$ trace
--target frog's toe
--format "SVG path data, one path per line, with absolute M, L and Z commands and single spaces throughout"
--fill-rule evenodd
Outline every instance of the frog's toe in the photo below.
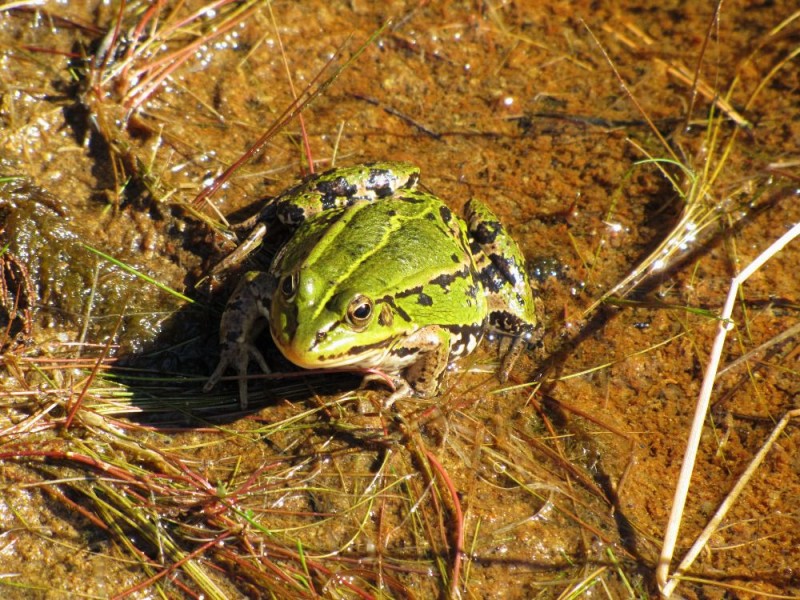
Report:
M 415 391 L 409 383 L 403 378 L 399 376 L 389 375 L 382 373 L 367 373 L 363 378 L 359 389 L 363 390 L 368 388 L 369 384 L 376 383 L 382 386 L 389 386 L 394 390 L 389 397 L 383 402 L 384 409 L 388 409 L 398 400 L 414 395 Z
M 253 228 L 247 238 L 232 252 L 213 267 L 210 272 L 212 276 L 217 275 L 235 266 L 239 265 L 259 247 L 266 233 L 266 226 L 262 223 L 258 224 L 254 222 L 248 229 Z M 244 222 L 246 228 L 251 218 Z M 243 228 L 241 223 L 238 228 Z
M 531 344 L 535 342 L 534 335 L 534 330 L 531 328 L 526 328 L 510 338 L 510 342 L 505 350 L 501 351 L 502 355 L 500 367 L 497 374 L 498 379 L 503 383 L 507 381 L 510 373 L 519 357 L 526 348 Z
M 255 359 L 263 373 L 270 374 L 271 370 L 267 364 L 261 352 L 252 344 L 247 344 L 247 350 L 250 356 Z M 246 366 L 245 371 L 246 373 Z
M 411 396 L 414 392 L 414 390 L 406 380 L 401 378 L 396 378 L 394 381 L 395 387 L 395 391 L 384 401 L 383 405 L 384 409 L 389 409 L 397 401 Z
M 246 378 L 246 371 L 243 377 L 241 372 L 238 382 L 239 396 L 239 404 L 241 410 L 246 410 L 248 405 L 248 382 Z
M 267 374 L 271 372 L 262 354 L 252 343 L 239 343 L 234 347 L 225 349 L 222 353 L 218 365 L 203 387 L 204 392 L 210 391 L 219 381 L 229 366 L 235 366 L 239 379 L 240 408 L 245 409 L 248 403 L 247 380 L 248 365 L 251 357 L 256 361 L 263 372 Z
M 220 359 L 214 371 L 203 386 L 203 392 L 207 393 L 213 389 L 219 381 L 227 368 L 230 361 L 224 354 Z

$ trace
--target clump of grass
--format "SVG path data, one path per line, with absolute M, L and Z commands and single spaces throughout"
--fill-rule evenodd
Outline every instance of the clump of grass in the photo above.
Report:
M 41 358 L 26 361 L 25 368 L 47 374 L 33 391 L 16 396 L 13 419 L 2 430 L 1 464 L 16 464 L 39 474 L 38 490 L 106 535 L 140 575 L 139 582 L 116 592 L 123 597 L 146 590 L 167 595 L 181 593 L 219 598 L 255 590 L 281 597 L 354 596 L 368 599 L 386 594 L 431 596 L 446 588 L 452 596 L 482 583 L 479 574 L 491 548 L 506 544 L 517 545 L 516 536 L 549 527 L 570 528 L 575 545 L 582 536 L 613 543 L 614 520 L 607 514 L 607 496 L 574 460 L 550 424 L 550 442 L 528 429 L 532 415 L 524 411 L 515 422 L 487 426 L 473 404 L 457 396 L 459 409 L 410 402 L 399 415 L 364 412 L 362 396 L 350 393 L 329 398 L 310 408 L 302 403 L 273 406 L 266 423 L 258 413 L 225 424 L 219 412 L 196 410 L 185 415 L 191 425 L 169 424 L 148 408 L 147 397 L 162 411 L 179 412 L 189 396 L 177 394 L 174 382 L 141 377 L 135 386 L 121 386 L 108 376 L 111 360 Z M 521 522 L 495 521 L 477 499 L 494 487 L 502 487 L 517 505 L 530 507 Z M 581 553 L 572 549 L 558 567 L 580 579 Z M 48 432 L 62 432 L 43 444 L 40 436 Z M 610 570 L 596 575 L 601 582 L 614 575 Z M 147 414 L 157 427 L 139 421 Z M 623 550 L 623 562 L 633 558 Z

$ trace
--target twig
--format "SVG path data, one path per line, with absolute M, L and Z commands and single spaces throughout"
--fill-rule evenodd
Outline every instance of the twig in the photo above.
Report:
M 769 437 L 743 473 L 733 488 L 726 497 L 683 559 L 670 580 L 662 590 L 662 594 L 669 597 L 685 571 L 690 567 L 712 535 L 716 532 L 721 522 L 756 471 L 791 419 L 800 417 L 800 409 L 794 409 L 785 414 L 775 427 Z
M 767 261 L 779 252 L 791 241 L 800 234 L 800 223 L 796 223 L 793 227 L 766 249 L 742 271 L 733 278 L 719 322 L 717 334 L 713 344 L 697 403 L 675 492 L 672 509 L 665 533 L 661 553 L 656 571 L 656 579 L 663 598 L 668 598 L 677 584 L 678 578 L 669 579 L 669 567 L 671 562 L 696 460 L 702 431 L 727 334 L 734 326 L 731 316 L 740 286 Z M 688 568 L 689 564 L 680 563 L 679 572 Z

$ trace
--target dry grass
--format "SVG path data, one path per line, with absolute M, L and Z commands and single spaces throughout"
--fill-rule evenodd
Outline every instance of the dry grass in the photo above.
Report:
M 4 333 L 0 429 L 4 548 L 64 545 L 50 560 L 104 556 L 117 578 L 107 595 L 178 597 L 470 597 L 507 591 L 512 572 L 528 596 L 577 598 L 589 592 L 607 597 L 649 597 L 663 537 L 660 520 L 638 520 L 625 502 L 636 474 L 639 441 L 646 434 L 599 410 L 600 395 L 590 410 L 569 384 L 613 377 L 614 367 L 653 357 L 686 341 L 705 362 L 704 331 L 718 322 L 717 305 L 688 299 L 673 303 L 635 296 L 640 289 L 668 289 L 721 244 L 730 266 L 750 251 L 738 247 L 737 235 L 785 199 L 795 184 L 796 156 L 760 155 L 748 164 L 743 140 L 758 123 L 751 118 L 761 94 L 795 64 L 799 49 L 791 46 L 797 12 L 756 42 L 727 85 L 713 75 L 716 16 L 702 33 L 705 41 L 695 69 L 674 58 L 647 55 L 654 42 L 629 19 L 608 22 L 601 43 L 632 48 L 641 66 L 662 69 L 679 79 L 691 101 L 680 118 L 692 127 L 669 136 L 639 107 L 652 132 L 627 136 L 642 160 L 628 171 L 620 187 L 640 174 L 664 176 L 682 207 L 672 229 L 629 273 L 582 308 L 588 318 L 607 302 L 656 314 L 681 312 L 683 328 L 619 356 L 606 356 L 593 366 L 552 371 L 539 382 L 524 376 L 502 391 L 477 357 L 447 381 L 451 386 L 438 402 L 408 401 L 389 413 L 380 410 L 381 393 L 348 392 L 329 395 L 341 382 L 282 378 L 254 395 L 260 412 L 236 413 L 233 388 L 210 395 L 198 394 L 207 373 L 201 355 L 208 349 L 189 334 L 140 353 L 149 360 L 171 355 L 201 356 L 191 367 L 175 359 L 175 369 L 122 364 L 117 355 L 128 319 L 169 299 L 162 320 L 196 319 L 206 329 L 217 298 L 192 287 L 209 262 L 164 271 L 114 253 L 87 251 L 97 263 L 85 309 L 59 339 L 47 338 L 33 311 L 35 292 L 23 261 L 6 245 L 0 254 L 4 271 L 2 303 L 10 318 Z M 71 23 L 61 26 L 99 43 L 86 45 L 74 72 L 81 82 L 72 93 L 86 112 L 95 164 L 103 164 L 107 210 L 122 219 L 129 205 L 168 223 L 190 221 L 201 246 L 221 241 L 208 231 L 226 231 L 221 217 L 202 216 L 192 198 L 217 203 L 254 196 L 255 176 L 314 161 L 307 151 L 314 134 L 290 135 L 300 111 L 347 79 L 364 46 L 328 58 L 295 94 L 282 78 L 266 111 L 273 126 L 264 127 L 263 116 L 227 112 L 222 89 L 218 106 L 201 93 L 197 66 L 229 51 L 233 32 L 273 27 L 261 2 L 219 2 L 196 10 L 183 4 L 121 3 L 106 30 Z M 522 46 L 586 70 L 586 60 L 539 42 L 512 22 L 515 15 L 492 5 L 478 27 L 499 46 L 513 39 L 499 63 L 513 63 Z M 745 292 L 735 311 L 745 361 L 772 347 L 745 334 L 757 321 Z M 102 305 L 109 279 L 123 275 L 132 304 Z M 1 579 L 7 590 L 33 594 L 42 583 L 26 573 Z M 682 578 L 722 589 L 725 572 L 715 578 L 681 564 Z M 585 262 L 591 270 L 603 269 L 605 235 Z M 213 127 L 225 130 L 213 152 L 202 147 L 203 134 Z M 37 591 L 56 595 L 71 581 L 61 574 Z M 38 522 L 43 514 L 60 516 L 61 537 Z M 243 64 L 267 45 L 267 32 L 252 40 Z M 617 451 L 624 469 L 610 470 L 602 449 Z M 451 60 L 428 50 L 423 39 L 421 52 L 437 66 Z M 258 164 L 262 153 L 285 153 L 272 165 Z M 79 593 L 101 596 L 84 574 Z M 610 223 L 625 194 L 619 193 L 605 214 Z M 400 47 L 409 41 L 400 30 L 386 34 Z M 765 384 L 751 374 L 750 386 L 768 397 Z M 140 307 L 133 289 L 153 290 Z M 757 83 L 738 79 L 759 65 Z M 101 317 L 112 324 L 101 331 L 88 325 Z M 633 89 L 626 101 L 642 101 Z M 331 156 L 338 152 L 342 123 Z M 785 411 L 762 415 L 778 420 Z M 190 118 L 177 118 L 191 105 Z

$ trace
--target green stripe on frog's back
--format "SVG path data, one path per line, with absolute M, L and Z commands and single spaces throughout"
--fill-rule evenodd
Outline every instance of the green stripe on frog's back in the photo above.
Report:
M 337 295 L 344 304 L 357 294 L 367 295 L 377 302 L 388 295 L 400 310 L 413 320 L 420 309 L 424 310 L 426 318 L 442 324 L 461 324 L 465 322 L 463 304 L 467 305 L 466 313 L 483 314 L 485 307 L 474 278 L 474 269 L 467 245 L 465 227 L 457 218 L 448 223 L 441 218 L 443 208 L 449 215 L 449 210 L 438 200 L 427 194 L 410 191 L 382 202 L 349 209 L 341 213 L 306 258 L 303 267 L 303 275 L 322 278 L 336 272 L 336 281 L 329 280 L 329 290 L 319 300 L 313 318 Z M 452 300 L 446 303 L 436 301 L 447 294 L 462 298 L 457 312 L 452 311 Z

